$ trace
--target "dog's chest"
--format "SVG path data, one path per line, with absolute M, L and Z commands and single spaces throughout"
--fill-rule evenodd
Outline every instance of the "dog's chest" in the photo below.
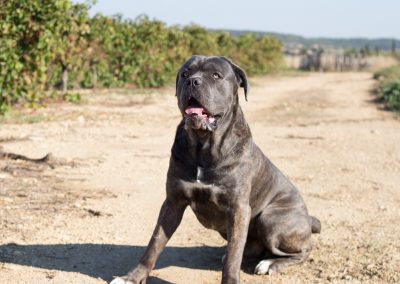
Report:
M 186 193 L 188 198 L 190 202 L 190 206 L 198 219 L 202 225 L 208 228 L 212 229 L 219 230 L 223 229 L 226 224 L 227 209 L 226 202 L 226 192 L 221 188 L 212 184 L 211 185 L 205 184 L 201 182 L 201 172 L 200 174 L 200 178 L 194 182 L 192 187 L 187 189 Z
M 197 168 L 196 178 L 196 182 L 201 184 L 202 182 L 203 179 L 204 181 L 204 168 L 203 168 L 199 166 Z
M 185 197 L 189 202 L 189 204 L 199 221 L 207 228 L 219 230 L 225 226 L 226 222 L 226 213 L 228 209 L 227 202 L 229 198 L 227 191 L 224 187 L 218 186 L 210 177 L 207 170 L 206 170 L 198 166 L 195 178 L 191 182 L 181 180 Z
M 205 177 L 203 168 L 198 167 L 196 175 L 196 179 L 191 182 L 186 182 L 184 191 L 187 198 L 193 206 L 191 207 L 195 207 L 195 204 L 201 204 L 212 203 L 218 206 L 223 204 L 220 203 L 224 200 L 223 198 L 226 194 L 224 189 L 214 184 L 209 182 L 209 180 Z

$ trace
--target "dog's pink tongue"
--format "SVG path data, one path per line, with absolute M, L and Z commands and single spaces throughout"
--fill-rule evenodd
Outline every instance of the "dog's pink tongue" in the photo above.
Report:
M 189 107 L 185 109 L 185 113 L 188 115 L 197 114 L 199 116 L 203 116 L 203 114 L 204 108 L 193 107 Z

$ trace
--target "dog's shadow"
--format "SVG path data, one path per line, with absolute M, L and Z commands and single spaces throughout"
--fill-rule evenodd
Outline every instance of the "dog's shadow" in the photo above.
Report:
M 5 244 L 7 245 L 0 245 L 0 262 L 17 264 L 53 270 L 58 270 L 70 272 L 77 272 L 108 281 L 112 280 L 114 276 L 124 275 L 135 265 L 145 250 L 145 246 L 132 246 L 101 244 L 77 244 L 29 245 Z M 200 246 L 198 247 L 166 247 L 156 264 L 156 269 L 172 266 L 209 270 L 221 270 L 221 258 L 224 253 L 224 249 L 220 247 L 212 247 Z M 156 277 L 150 277 L 149 283 L 171 283 Z

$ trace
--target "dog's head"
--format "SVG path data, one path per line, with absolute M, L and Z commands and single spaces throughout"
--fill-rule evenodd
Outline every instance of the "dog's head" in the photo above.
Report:
M 183 64 L 178 73 L 176 79 L 176 93 L 178 100 L 178 106 L 184 118 L 187 127 L 209 131 L 214 131 L 227 115 L 238 103 L 238 88 L 243 86 L 246 99 L 249 87 L 246 75 L 244 71 L 225 57 L 208 57 L 195 55 Z

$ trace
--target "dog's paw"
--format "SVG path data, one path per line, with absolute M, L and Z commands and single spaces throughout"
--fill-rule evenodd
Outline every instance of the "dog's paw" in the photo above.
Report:
M 109 283 L 111 284 L 145 284 L 148 276 L 148 273 L 146 268 L 144 265 L 138 264 L 134 269 L 127 274 L 127 275 L 115 278 L 114 280 Z
M 273 272 L 270 269 L 271 264 L 275 263 L 274 262 L 273 260 L 263 260 L 259 262 L 255 268 L 254 274 L 261 275 L 270 274 Z
M 133 282 L 126 280 L 120 277 L 118 277 L 116 278 L 109 283 L 111 284 L 133 284 Z

